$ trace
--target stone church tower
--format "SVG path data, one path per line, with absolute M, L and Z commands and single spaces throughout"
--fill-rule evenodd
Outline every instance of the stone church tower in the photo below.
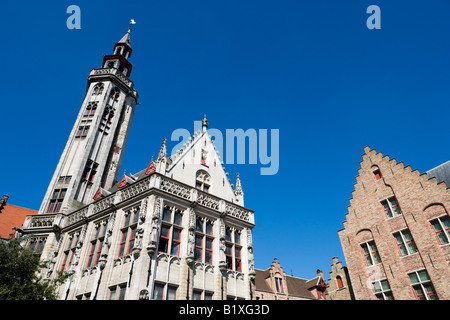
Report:
M 124 299 L 128 300 L 147 299 L 179 299 L 196 300 L 255 299 L 255 277 L 252 236 L 254 224 L 254 212 L 244 207 L 244 195 L 239 173 L 233 186 L 208 132 L 208 121 L 205 116 L 202 121 L 202 129 L 195 132 L 174 155 L 167 155 L 166 138 L 162 143 L 158 155 L 138 173 L 117 177 L 134 109 L 137 102 L 137 94 L 129 77 L 132 65 L 127 61 L 131 53 L 130 31 L 114 47 L 114 54 L 104 57 L 102 68 L 92 70 L 88 79 L 88 90 L 75 124 L 44 199 L 38 215 L 27 217 L 22 230 L 31 237 L 28 244 L 35 252 L 42 252 L 40 258 L 48 262 L 42 276 L 52 279 L 60 271 L 67 271 L 71 276 L 59 291 L 60 299 Z

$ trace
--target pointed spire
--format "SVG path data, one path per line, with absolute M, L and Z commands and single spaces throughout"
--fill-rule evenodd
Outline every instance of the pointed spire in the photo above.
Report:
M 241 195 L 243 195 L 243 191 L 239 173 L 236 173 L 236 179 L 235 188 L 234 192 L 236 196 Z
M 127 32 L 121 39 L 118 43 L 125 43 L 129 45 L 130 46 L 131 46 L 130 41 L 130 36 L 131 26 L 130 26 Z
M 202 118 L 202 127 L 204 133 L 207 130 L 208 126 L 208 121 L 205 113 L 203 120 Z
M 161 148 L 158 155 L 157 162 L 159 162 L 166 159 L 167 155 L 167 151 L 166 144 L 167 139 L 165 138 L 164 137 Z

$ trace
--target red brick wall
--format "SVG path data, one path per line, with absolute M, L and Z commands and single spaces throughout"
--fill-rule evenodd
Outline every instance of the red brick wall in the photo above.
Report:
M 0 212 L 0 237 L 5 239 L 10 238 L 11 234 L 14 236 L 15 231 L 11 228 L 16 227 L 21 228 L 24 222 L 27 215 L 37 214 L 38 211 L 17 206 L 9 204 L 5 204 Z
M 448 263 L 450 259 L 450 245 L 440 245 L 429 219 L 448 213 L 450 209 L 450 193 L 444 183 L 437 184 L 436 179 L 428 179 L 427 174 L 421 174 L 402 163 L 381 154 L 366 146 L 357 179 L 344 224 L 344 229 L 339 230 L 340 239 L 356 299 L 377 299 L 368 284 L 377 279 L 387 279 L 395 299 L 416 299 L 410 280 L 407 274 L 412 271 L 426 269 L 434 287 L 439 299 L 450 299 L 450 269 Z M 418 249 L 417 253 L 402 257 L 393 232 L 408 228 Z M 367 266 L 360 243 L 372 239 L 374 240 L 381 258 L 381 263 L 371 267 Z M 401 215 L 388 218 L 380 201 L 390 196 L 395 196 L 402 211 Z M 381 171 L 382 179 L 376 180 L 374 172 L 377 168 Z

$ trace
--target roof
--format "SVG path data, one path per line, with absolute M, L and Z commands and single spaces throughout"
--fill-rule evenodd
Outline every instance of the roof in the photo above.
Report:
M 131 46 L 130 41 L 130 34 L 131 28 L 129 28 L 127 32 L 121 39 L 118 43 L 124 43 L 128 45 L 129 46 Z
M 312 299 L 317 299 L 309 289 L 317 285 L 318 279 L 320 277 L 316 277 L 310 280 L 305 279 L 286 275 L 286 279 L 287 291 L 289 296 L 294 296 L 307 298 Z M 265 270 L 255 269 L 256 274 L 255 281 L 256 290 L 259 291 L 273 292 L 273 291 L 265 280 L 270 276 L 270 268 Z
M 443 182 L 448 186 L 446 187 L 450 187 L 450 161 L 448 161 L 426 172 L 427 176 L 431 178 L 435 177 L 438 183 Z
M 37 210 L 30 209 L 6 203 L 5 201 L 0 209 L 0 238 L 6 239 L 11 237 L 11 235 L 14 236 L 14 232 L 13 227 L 21 228 L 24 222 L 27 215 L 34 215 L 38 213 Z

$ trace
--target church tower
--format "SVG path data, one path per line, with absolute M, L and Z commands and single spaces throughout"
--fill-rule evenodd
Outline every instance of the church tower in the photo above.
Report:
M 130 41 L 130 29 L 114 46 L 112 54 L 104 56 L 101 68 L 91 70 L 88 80 L 86 94 L 79 113 L 41 205 L 39 214 L 52 213 L 70 213 L 93 201 L 93 197 L 97 190 L 110 188 L 117 178 L 135 107 L 137 103 L 138 95 L 130 78 L 132 65 L 128 60 L 132 52 Z

